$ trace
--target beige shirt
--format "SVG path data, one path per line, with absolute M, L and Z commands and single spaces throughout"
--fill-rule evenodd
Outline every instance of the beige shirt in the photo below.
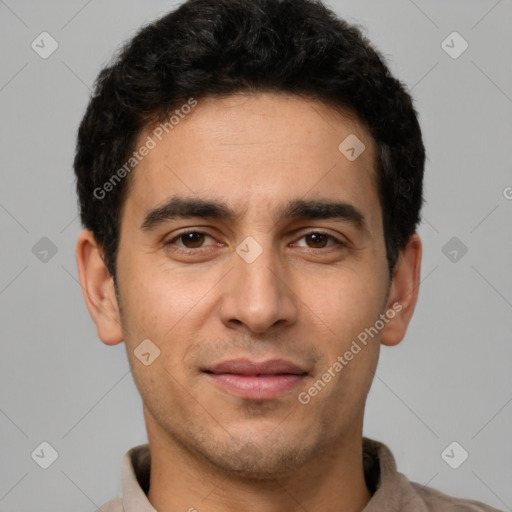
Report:
M 397 471 L 395 460 L 387 446 L 364 437 L 363 442 L 363 448 L 365 475 L 366 483 L 373 496 L 362 512 L 499 512 L 495 509 L 477 501 L 454 498 L 428 487 L 407 480 L 405 476 Z M 145 444 L 133 448 L 126 453 L 122 463 L 122 494 L 105 504 L 96 512 L 156 512 L 155 508 L 151 505 L 145 494 L 149 490 L 150 460 L 149 444 Z

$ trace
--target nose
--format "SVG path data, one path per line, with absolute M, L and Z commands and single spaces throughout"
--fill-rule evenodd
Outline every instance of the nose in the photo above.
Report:
M 254 333 L 263 334 L 276 325 L 291 325 L 296 322 L 298 311 L 298 300 L 293 291 L 293 284 L 290 276 L 279 262 L 277 256 L 272 254 L 271 248 L 265 248 L 255 261 L 248 262 L 238 255 L 234 254 L 234 267 L 223 281 L 223 292 L 220 312 L 222 323 L 231 328 L 237 328 L 242 325 Z

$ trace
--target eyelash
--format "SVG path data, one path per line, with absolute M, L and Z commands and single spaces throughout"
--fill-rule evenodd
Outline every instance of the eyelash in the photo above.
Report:
M 213 236 L 205 232 L 197 230 L 189 230 L 180 233 L 174 237 L 170 240 L 164 243 L 164 246 L 173 250 L 179 251 L 187 253 L 199 253 L 209 249 L 211 245 L 207 246 L 203 246 L 196 248 L 188 248 L 184 246 L 179 246 L 171 247 L 176 244 L 174 243 L 178 240 L 185 235 L 193 233 L 208 236 L 214 239 Z
M 341 248 L 348 245 L 344 242 L 332 235 L 323 231 L 314 230 L 303 234 L 296 240 L 300 240 L 309 235 L 316 234 L 328 237 L 328 241 L 332 241 L 335 243 L 323 248 L 302 247 L 307 249 L 316 251 L 321 250 L 325 250 L 331 247 L 338 246 Z M 189 230 L 180 233 L 167 242 L 163 242 L 166 248 L 171 248 L 177 240 L 186 235 L 193 233 L 208 236 L 214 239 L 213 236 L 205 232 L 197 230 Z M 176 246 L 171 249 L 189 253 L 198 253 L 209 249 L 213 245 L 203 246 L 196 248 L 189 248 L 182 246 Z

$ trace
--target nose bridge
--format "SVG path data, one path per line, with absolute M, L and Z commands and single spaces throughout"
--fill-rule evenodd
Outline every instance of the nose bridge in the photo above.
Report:
M 271 240 L 266 236 L 266 241 L 258 242 L 253 237 L 248 237 L 237 246 L 234 258 L 234 268 L 229 274 L 229 281 L 225 289 L 222 306 L 222 320 L 226 323 L 243 323 L 254 332 L 263 332 L 280 320 L 290 322 L 295 321 L 296 309 L 290 289 L 285 283 L 284 269 L 280 261 L 279 254 L 274 251 Z
M 254 241 L 249 240 L 239 245 L 237 249 L 238 260 L 235 264 L 235 274 L 237 274 L 241 285 L 245 284 L 248 289 L 252 289 L 254 293 L 264 293 L 276 295 L 278 286 L 276 274 L 279 266 L 278 257 L 274 252 L 270 243 L 256 246 Z

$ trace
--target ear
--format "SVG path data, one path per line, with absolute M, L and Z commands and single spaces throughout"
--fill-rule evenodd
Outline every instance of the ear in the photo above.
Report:
M 76 248 L 76 254 L 79 277 L 86 305 L 93 320 L 96 325 L 98 335 L 102 342 L 108 345 L 114 345 L 123 341 L 119 310 L 113 280 L 103 260 L 103 252 L 94 235 L 90 230 L 84 229 L 79 235 Z
M 382 332 L 381 344 L 389 346 L 394 346 L 401 342 L 404 337 L 416 304 L 419 290 L 422 249 L 421 240 L 417 234 L 413 234 L 406 246 L 400 253 L 397 263 L 394 270 L 386 309 L 389 320 Z M 396 314 L 391 318 L 391 312 Z

